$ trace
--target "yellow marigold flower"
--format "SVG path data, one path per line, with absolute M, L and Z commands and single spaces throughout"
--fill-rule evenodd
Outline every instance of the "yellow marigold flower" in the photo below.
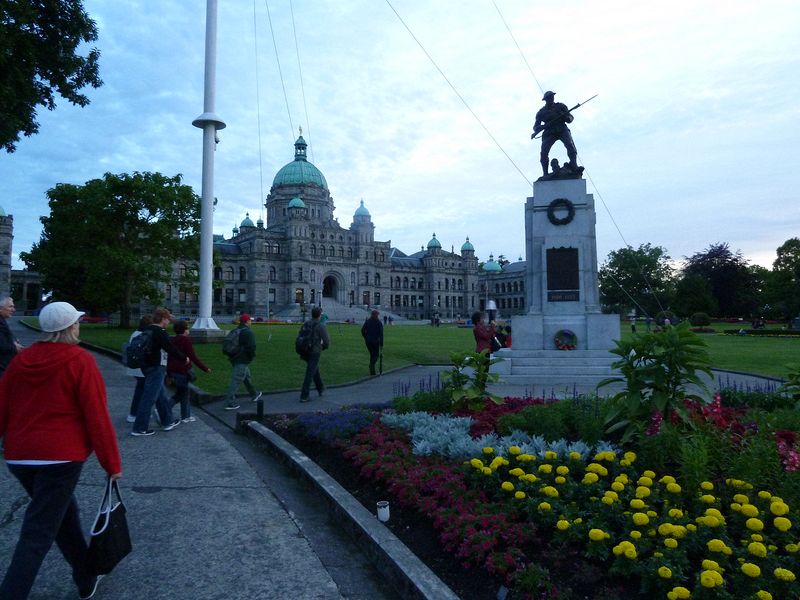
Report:
M 599 478 L 597 474 L 593 473 L 586 473 L 582 481 L 585 484 L 592 484 L 597 482 Z
M 672 589 L 667 595 L 669 600 L 685 600 L 691 598 L 691 593 L 686 587 L 679 586 Z
M 511 469 L 508 474 L 513 476 L 518 477 L 525 474 L 524 470 L 518 467 Z
M 701 573 L 700 577 L 700 581 L 702 586 L 708 588 L 712 588 L 723 585 L 723 580 L 721 575 L 717 571 L 711 570 L 706 570 Z
M 778 548 L 777 546 L 773 544 L 769 544 L 767 547 L 769 552 L 776 552 Z
M 600 529 L 594 528 L 589 531 L 588 536 L 592 541 L 600 541 L 610 537 L 607 533 Z
M 625 486 L 621 483 L 616 481 L 611 484 L 611 489 L 616 492 L 622 492 L 625 488 Z
M 635 453 L 628 451 L 630 452 L 625 452 L 623 456 L 625 460 L 626 460 L 632 463 L 635 461 L 637 457 Z
M 569 457 L 572 460 L 580 460 L 581 458 L 581 456 L 579 452 L 573 451 L 574 452 L 570 452 Z
M 798 552 L 799 549 L 800 551 L 800 545 L 794 543 L 790 543 L 785 546 L 785 550 L 790 553 L 794 553 Z
M 541 502 L 538 506 L 538 510 L 546 511 L 551 509 L 551 505 L 547 502 Z
M 678 539 L 682 539 L 686 536 L 687 532 L 687 528 L 682 526 L 674 526 L 672 530 L 672 535 Z
M 710 551 L 715 552 L 722 552 L 726 545 L 723 541 L 715 538 L 707 542 L 707 547 Z
M 566 520 L 562 519 L 557 522 L 556 526 L 559 530 L 563 531 L 569 528 L 571 524 Z
M 723 519 L 724 518 L 720 511 L 718 509 L 711 507 L 713 508 L 708 508 L 705 510 L 705 514 L 711 516 L 713 516 L 719 519 Z
M 618 494 L 613 490 L 607 490 L 604 495 L 613 499 L 614 500 L 618 500 Z
M 748 529 L 752 531 L 762 531 L 764 527 L 763 523 L 760 519 L 754 518 L 748 518 L 745 524 Z
M 635 548 L 629 548 L 624 551 L 624 553 L 625 557 L 632 560 L 637 558 L 637 552 Z
M 490 467 L 485 467 L 482 469 L 482 473 L 485 475 L 490 475 L 494 472 L 493 471 Z
M 759 566 L 749 562 L 745 562 L 745 563 L 741 565 L 741 571 L 746 575 L 753 578 L 761 576 L 761 570 Z
M 535 483 L 538 479 L 535 475 L 531 474 L 527 474 L 523 476 L 523 479 L 527 482 L 531 483 Z
M 665 538 L 663 542 L 665 546 L 671 549 L 677 548 L 678 544 L 677 540 L 673 538 Z
M 653 482 L 651 478 L 642 476 L 637 482 L 637 485 L 649 487 L 653 485 Z
M 675 494 L 679 493 L 683 490 L 682 489 L 680 485 L 676 483 L 668 483 L 666 487 L 666 489 L 669 493 L 673 493 Z
M 655 471 L 649 470 L 645 470 L 642 474 L 642 476 L 652 479 L 655 479 L 656 475 Z
M 668 513 L 671 518 L 677 519 L 682 518 L 684 514 L 682 510 L 677 508 L 671 508 Z
M 630 507 L 635 509 L 638 510 L 645 508 L 646 504 L 640 499 L 634 499 L 630 501 Z
M 613 505 L 615 501 L 612 497 L 606 496 L 602 496 L 601 501 L 602 503 L 608 506 Z
M 543 464 L 538 467 L 538 471 L 542 473 L 549 474 L 552 472 L 552 465 L 550 464 Z
M 585 470 L 590 473 L 594 473 L 605 477 L 608 473 L 607 469 L 603 466 L 597 463 L 591 463 L 586 466 Z
M 688 531 L 695 532 L 697 529 L 696 525 L 690 523 L 686 525 L 686 528 Z
M 542 490 L 542 491 L 546 496 L 551 497 L 556 497 L 560 496 L 558 491 L 555 487 L 551 486 L 545 486 Z
M 667 475 L 666 475 L 659 479 L 659 482 L 665 485 L 676 482 L 676 480 L 673 476 Z
M 658 514 L 656 511 L 650 510 L 649 509 L 646 513 L 648 517 L 652 518 L 656 518 Z
M 789 582 L 793 582 L 796 578 L 795 574 L 791 571 L 787 569 L 783 568 L 776 568 L 773 573 L 776 578 L 783 581 Z
M 558 454 L 556 452 L 552 451 L 546 451 L 544 454 L 544 458 L 547 460 L 554 460 L 558 458 Z
M 629 479 L 627 475 L 623 473 L 615 477 L 614 481 L 619 482 L 625 485 L 629 484 Z
M 758 492 L 758 497 L 765 500 L 769 499 L 773 496 L 772 495 L 769 491 L 763 490 Z
M 492 454 L 494 453 L 494 449 L 491 447 L 484 447 L 483 449 L 483 453 L 487 455 Z
M 650 496 L 651 492 L 650 488 L 644 486 L 640 486 L 636 488 L 636 490 L 635 494 L 637 498 L 645 498 Z
M 502 457 L 495 457 L 490 464 L 490 467 L 495 470 L 502 466 L 503 466 L 504 460 Z
M 649 517 L 645 513 L 637 512 L 632 515 L 632 519 L 634 523 L 638 526 L 643 526 L 649 524 Z
M 670 523 L 662 523 L 657 530 L 659 534 L 665 537 L 671 535 L 674 526 Z
M 566 478 L 562 476 L 557 476 L 554 480 L 555 483 L 559 485 L 564 485 L 562 484 L 566 483 Z
M 484 464 L 480 459 L 474 458 L 470 460 L 470 465 L 477 469 L 482 469 L 484 465 Z
M 582 518 L 578 517 L 579 518 L 575 518 L 573 521 L 574 524 L 580 524 L 583 522 Z
M 664 579 L 668 579 L 672 577 L 672 573 L 671 569 L 665 566 L 662 566 L 658 568 L 658 576 Z
M 746 495 L 742 494 L 735 494 L 733 497 L 733 501 L 741 505 L 743 504 L 747 504 L 749 503 L 749 499 Z
M 515 445 L 514 446 L 510 446 L 508 449 L 509 454 L 513 455 L 517 455 L 521 454 L 521 448 Z
M 735 512 L 739 512 L 741 509 L 741 504 L 735 502 L 730 504 L 730 509 Z
M 776 517 L 773 521 L 774 526 L 781 532 L 786 532 L 793 526 L 790 520 L 784 517 Z
M 758 508 L 751 504 L 743 504 L 740 511 L 744 516 L 749 517 L 756 517 L 759 513 Z
M 789 508 L 787 504 L 781 501 L 777 502 L 773 501 L 770 505 L 770 510 L 774 516 L 783 516 L 789 512 Z
M 707 494 L 700 496 L 700 501 L 706 504 L 711 504 L 715 502 L 716 500 L 715 496 Z
M 702 569 L 707 570 L 712 570 L 717 571 L 721 573 L 722 569 L 717 562 L 709 559 L 702 560 Z
M 504 481 L 501 485 L 501 488 L 506 491 L 514 491 L 514 484 L 508 481 Z
M 635 539 L 639 539 L 642 537 L 642 533 L 640 531 L 634 530 L 635 531 L 631 531 L 630 536 L 631 538 Z
M 521 500 L 526 498 L 526 493 L 522 491 L 516 491 L 515 494 L 515 499 Z
M 556 473 L 559 475 L 565 475 L 569 473 L 569 468 L 563 465 L 556 467 Z
M 705 491 L 710 491 L 714 489 L 713 483 L 708 481 L 704 481 L 700 483 L 700 488 Z
M 771 593 L 767 591 L 763 590 L 759 590 L 756 594 L 756 596 L 757 600 L 773 600 L 773 597 Z
M 620 464 L 622 467 L 626 467 L 630 466 L 631 463 L 628 461 L 624 459 L 622 459 L 621 461 L 620 459 Z
M 759 542 L 752 542 L 747 545 L 748 550 L 752 555 L 763 558 L 767 556 L 767 550 L 763 543 Z

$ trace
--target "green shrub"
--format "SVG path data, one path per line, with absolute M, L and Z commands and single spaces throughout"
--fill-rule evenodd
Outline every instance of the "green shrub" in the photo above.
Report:
M 719 391 L 723 406 L 738 407 L 747 407 L 753 409 L 762 409 L 768 411 L 794 407 L 795 401 L 791 396 L 778 390 L 763 392 L 765 391 L 753 391 L 745 389 L 729 388 L 724 388 Z
M 568 431 L 566 423 L 566 417 L 570 408 L 568 401 L 560 401 L 550 404 L 529 406 L 516 413 L 503 415 L 498 421 L 498 430 L 501 435 L 509 435 L 512 430 L 518 430 L 531 435 L 538 435 L 549 441 L 556 441 L 566 437 Z
M 699 327 L 706 326 L 710 325 L 711 321 L 709 315 L 703 312 L 695 312 L 688 318 L 692 326 Z
M 665 422 L 662 426 L 659 434 L 642 436 L 638 441 L 638 447 L 636 451 L 639 457 L 637 463 L 644 465 L 658 473 L 665 474 L 672 474 L 676 468 L 684 435 L 681 430 Z
M 701 431 L 697 431 L 691 435 L 687 436 L 680 448 L 678 470 L 678 479 L 685 490 L 698 490 L 702 482 L 713 478 L 711 467 L 710 450 L 710 445 L 711 438 Z
M 450 413 L 452 408 L 452 402 L 448 393 L 444 390 L 437 390 L 433 391 L 418 391 L 413 396 L 409 396 L 396 397 L 393 401 L 393 407 L 395 411 L 401 414 L 420 411 L 434 413 Z
M 772 432 L 764 431 L 745 439 L 736 452 L 731 454 L 727 477 L 745 480 L 754 485 L 757 490 L 764 489 L 773 490 L 777 489 L 785 473 L 778 454 L 776 444 Z
M 564 402 L 569 408 L 565 413 L 565 424 L 568 431 L 567 437 L 582 441 L 592 446 L 604 438 L 605 424 L 605 419 L 608 408 L 608 404 L 605 398 L 601 398 L 596 395 L 581 395 Z

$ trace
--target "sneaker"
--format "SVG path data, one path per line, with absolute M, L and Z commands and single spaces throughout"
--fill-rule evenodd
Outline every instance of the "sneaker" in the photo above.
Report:
M 163 427 L 163 431 L 169 431 L 173 429 L 181 423 L 181 419 L 175 419 L 172 423 Z
M 136 419 L 136 416 L 131 414 L 129 414 L 126 418 L 126 422 L 130 423 L 134 423 Z
M 301 397 L 299 401 L 302 403 L 306 403 L 310 401 L 311 400 L 310 397 Z
M 98 585 L 100 581 L 104 576 L 102 575 L 97 575 L 94 579 L 94 581 L 87 590 L 83 592 L 79 591 L 79 598 L 82 600 L 88 600 L 92 598 L 95 594 L 97 590 Z
M 256 402 L 263 396 L 263 392 L 258 392 L 256 396 L 252 399 L 254 401 L 252 402 Z
M 239 403 L 235 405 L 226 405 L 224 408 L 224 410 L 232 411 L 233 410 L 238 410 L 240 407 Z
M 319 397 L 323 397 L 325 390 L 325 388 L 322 388 L 324 389 L 318 391 L 318 395 Z
M 133 430 L 131 433 L 132 436 L 148 436 L 152 435 L 156 432 L 155 431 L 151 429 L 146 430 L 142 431 Z
M 194 422 L 197 420 L 196 417 L 192 416 L 188 416 L 190 417 L 182 418 L 181 421 L 183 423 L 189 423 Z

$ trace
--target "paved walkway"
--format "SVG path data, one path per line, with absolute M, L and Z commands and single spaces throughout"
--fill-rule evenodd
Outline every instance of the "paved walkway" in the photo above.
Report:
M 106 381 L 111 414 L 118 433 L 123 460 L 122 488 L 129 515 L 134 551 L 102 584 L 96 597 L 121 600 L 146 598 L 187 600 L 222 599 L 332 599 L 377 600 L 393 598 L 393 593 L 375 582 L 365 559 L 346 547 L 348 542 L 325 532 L 327 517 L 320 517 L 325 508 L 314 498 L 304 497 L 304 491 L 286 492 L 293 484 L 274 462 L 268 462 L 208 415 L 233 428 L 236 412 L 222 410 L 222 401 L 211 402 L 195 412 L 199 420 L 147 438 L 131 438 L 126 420 L 133 385 L 117 360 L 96 353 L 97 361 Z M 359 403 L 379 404 L 390 402 L 395 396 L 437 387 L 441 367 L 416 367 L 402 369 L 346 386 L 330 387 L 321 399 L 312 391 L 313 402 L 300 404 L 298 391 L 264 395 L 264 411 L 270 413 L 322 411 Z M 0 471 L 0 574 L 4 573 L 17 538 L 21 519 L 27 502 L 23 490 L 4 467 Z M 65 561 L 54 548 L 45 561 L 32 595 L 32 600 L 58 600 L 76 597 Z M 100 499 L 104 475 L 93 457 L 87 463 L 77 489 L 85 529 L 89 527 Z M 500 395 L 570 395 L 572 390 L 542 390 L 496 384 L 491 390 Z M 26 346 L 38 337 L 12 319 L 11 327 Z M 732 374 L 727 381 L 755 385 L 763 382 L 757 378 Z M 257 405 L 243 402 L 241 411 L 254 412 Z

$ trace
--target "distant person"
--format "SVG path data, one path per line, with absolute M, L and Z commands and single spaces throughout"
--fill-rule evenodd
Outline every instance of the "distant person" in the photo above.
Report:
M 23 517 L 18 541 L 0 589 L 0 598 L 7 600 L 22 600 L 28 597 L 42 563 L 55 541 L 70 566 L 80 599 L 92 598 L 99 579 L 88 571 L 86 561 L 88 546 L 84 536 L 74 492 L 85 461 L 94 451 L 102 468 L 114 480 L 121 478 L 122 468 L 116 435 L 108 410 L 105 384 L 93 356 L 79 346 L 80 318 L 84 315 L 67 302 L 51 302 L 40 311 L 39 324 L 45 334 L 42 340 L 21 351 L 0 380 L 0 437 L 5 437 L 5 461 L 10 472 L 18 479 L 30 498 Z
M 632 317 L 630 322 L 631 332 L 632 334 L 636 334 L 636 321 L 637 321 L 636 317 Z
M 512 346 L 512 330 L 510 325 L 506 325 L 505 328 L 505 342 L 504 347 L 509 348 L 513 347 Z
M 141 370 L 145 377 L 144 387 L 131 433 L 134 436 L 150 436 L 156 432 L 149 427 L 151 413 L 154 405 L 163 431 L 170 431 L 180 424 L 180 419 L 173 419 L 172 406 L 167 395 L 164 382 L 166 371 L 167 357 L 171 356 L 188 364 L 189 358 L 173 345 L 165 329 L 173 318 L 170 311 L 165 308 L 157 308 L 153 313 L 152 318 L 153 322 L 145 328 L 141 335 L 148 333 L 152 339 L 150 350 L 145 356 Z
M 256 344 L 255 337 L 251 329 L 252 322 L 249 314 L 245 313 L 239 317 L 238 334 L 238 347 L 236 352 L 228 357 L 232 366 L 231 378 L 225 398 L 226 402 L 224 410 L 237 410 L 240 406 L 236 399 L 236 394 L 239 386 L 243 384 L 254 402 L 262 396 L 262 392 L 257 391 L 253 385 L 249 365 L 254 359 L 256 355 Z
M 193 380 L 191 363 L 195 364 L 198 368 L 207 373 L 212 371 L 195 353 L 192 342 L 189 336 L 188 324 L 183 319 L 174 323 L 173 328 L 176 335 L 171 338 L 173 344 L 190 359 L 190 363 L 169 356 L 167 362 L 167 373 L 173 380 L 175 387 L 174 404 L 180 404 L 181 418 L 182 424 L 196 421 L 195 417 L 191 415 L 189 396 L 189 383 Z
M 386 325 L 388 321 L 388 319 L 387 315 L 384 315 L 383 318 L 383 324 Z
M 135 378 L 136 382 L 132 399 L 128 415 L 126 419 L 128 423 L 135 423 L 138 408 L 144 388 L 145 377 L 141 369 L 126 368 L 128 375 Z M 152 324 L 152 315 L 145 315 L 140 318 L 138 328 L 131 335 L 129 339 L 129 343 L 136 337 L 141 334 L 143 330 Z
M 6 296 L 0 299 L 0 377 L 2 377 L 3 373 L 12 359 L 23 347 L 12 334 L 6 320 L 15 314 L 15 304 L 11 297 Z
M 484 321 L 485 314 L 481 311 L 476 311 L 471 317 L 473 324 L 473 333 L 476 343 L 476 347 L 475 351 L 479 353 L 485 350 L 487 354 L 491 354 L 492 341 L 495 336 L 495 329 L 496 325 L 494 320 L 487 324 Z
M 313 343 L 311 352 L 308 356 L 303 358 L 307 363 L 304 379 L 301 390 L 300 402 L 306 402 L 310 401 L 309 394 L 310 386 L 312 379 L 314 383 L 319 396 L 322 397 L 325 389 L 325 387 L 319 371 L 319 365 L 322 351 L 330 347 L 330 338 L 325 324 L 320 320 L 321 310 L 319 307 L 314 307 L 311 312 L 312 340 Z
M 383 331 L 383 325 L 379 318 L 379 311 L 372 309 L 370 317 L 366 319 L 361 329 L 361 333 L 370 355 L 369 370 L 371 376 L 376 374 L 375 366 L 378 360 L 384 342 Z

